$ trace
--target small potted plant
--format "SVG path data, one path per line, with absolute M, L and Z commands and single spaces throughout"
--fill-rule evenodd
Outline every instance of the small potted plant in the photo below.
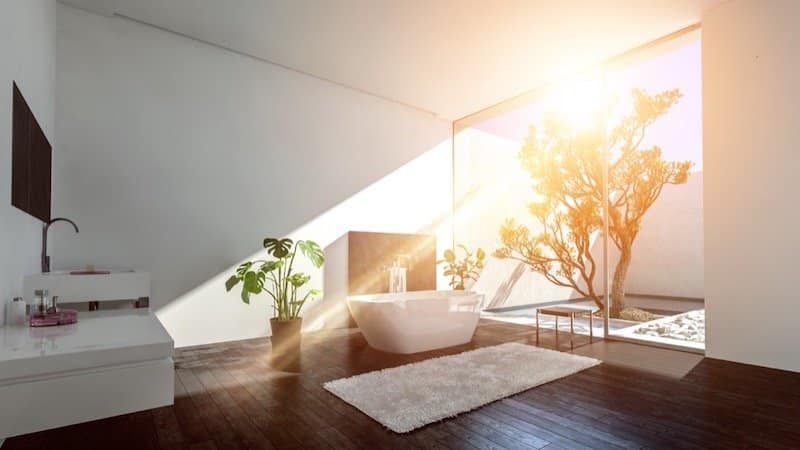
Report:
M 293 267 L 298 250 L 318 269 L 324 264 L 324 252 L 315 242 L 308 240 L 299 240 L 267 238 L 263 242 L 264 249 L 272 259 L 249 261 L 238 266 L 234 274 L 225 283 L 226 290 L 230 291 L 241 282 L 241 298 L 244 303 L 249 304 L 251 295 L 257 295 L 265 292 L 272 298 L 273 316 L 270 320 L 273 364 L 280 365 L 295 361 L 299 355 L 302 321 L 300 314 L 302 308 L 307 301 L 320 295 L 321 291 L 314 289 L 302 289 L 309 283 L 311 276 L 302 272 L 295 272 Z
M 455 290 L 464 290 L 466 282 L 477 280 L 481 270 L 484 266 L 485 252 L 479 247 L 474 254 L 468 250 L 466 246 L 460 244 L 456 247 L 463 250 L 464 256 L 459 259 L 456 254 L 456 249 L 449 249 L 445 250 L 442 260 L 437 261 L 437 264 L 445 264 L 445 268 L 443 274 L 450 277 L 449 285 Z

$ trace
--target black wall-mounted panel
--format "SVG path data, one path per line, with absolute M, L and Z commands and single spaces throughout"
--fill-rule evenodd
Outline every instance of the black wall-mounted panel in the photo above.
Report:
M 45 222 L 49 221 L 51 217 L 51 187 L 52 149 L 39 124 L 17 85 L 13 83 L 12 165 L 12 185 L 11 204 L 20 209 Z

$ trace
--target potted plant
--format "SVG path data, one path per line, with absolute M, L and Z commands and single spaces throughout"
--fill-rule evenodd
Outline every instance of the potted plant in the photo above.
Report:
M 263 245 L 270 259 L 249 261 L 238 266 L 235 272 L 225 283 L 226 290 L 230 291 L 241 282 L 241 298 L 244 303 L 249 304 L 251 295 L 257 295 L 265 292 L 272 298 L 273 316 L 270 320 L 273 363 L 282 361 L 291 362 L 299 356 L 302 321 L 300 314 L 302 308 L 307 301 L 320 295 L 321 291 L 314 289 L 302 289 L 309 283 L 311 276 L 302 272 L 295 272 L 293 266 L 299 250 L 317 269 L 324 264 L 324 253 L 317 243 L 309 240 L 299 240 L 295 242 L 290 239 L 264 238 Z
M 477 280 L 481 270 L 484 266 L 485 252 L 479 247 L 474 255 L 466 246 L 460 244 L 456 247 L 463 250 L 464 256 L 459 259 L 456 254 L 456 249 L 449 249 L 445 250 L 442 260 L 437 261 L 437 264 L 445 264 L 445 268 L 443 274 L 450 277 L 449 285 L 455 290 L 464 290 L 466 282 Z

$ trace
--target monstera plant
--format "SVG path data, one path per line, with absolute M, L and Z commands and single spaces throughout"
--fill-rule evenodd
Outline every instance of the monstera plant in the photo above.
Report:
M 269 258 L 245 262 L 237 267 L 234 274 L 225 282 L 226 291 L 230 291 L 241 282 L 241 300 L 249 305 L 251 296 L 266 293 L 272 298 L 273 316 L 270 320 L 272 335 L 273 356 L 292 352 L 299 349 L 302 320 L 299 313 L 306 302 L 321 295 L 321 291 L 314 289 L 304 289 L 311 279 L 309 274 L 293 270 L 298 253 L 308 259 L 314 267 L 319 268 L 324 264 L 324 252 L 317 243 L 309 240 L 299 240 L 268 238 L 263 240 L 263 246 Z

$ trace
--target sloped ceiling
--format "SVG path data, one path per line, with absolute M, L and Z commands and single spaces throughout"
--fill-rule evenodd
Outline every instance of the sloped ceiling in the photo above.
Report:
M 60 0 L 68 4 L 107 15 L 119 15 L 273 62 L 302 72 L 421 109 L 449 120 L 454 120 L 700 21 L 702 12 L 722 2 L 716 0 L 382 0 Z

